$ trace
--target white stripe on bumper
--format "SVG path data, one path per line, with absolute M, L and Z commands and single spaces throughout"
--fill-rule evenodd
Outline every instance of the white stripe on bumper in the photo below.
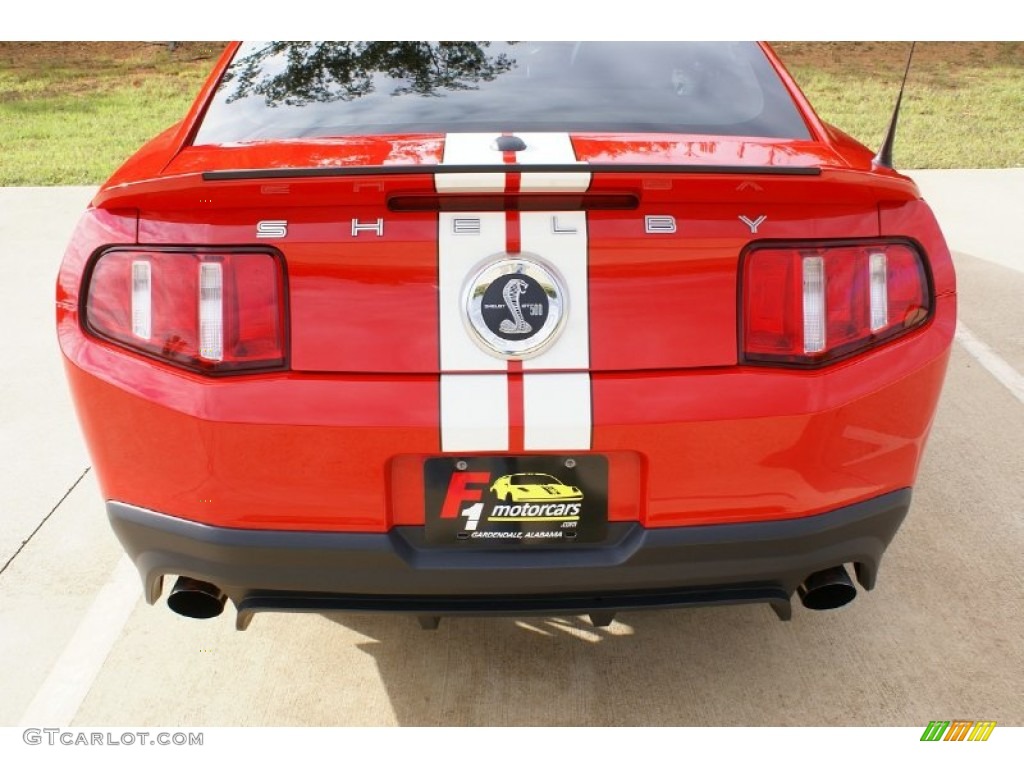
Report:
M 524 375 L 523 383 L 524 399 L 524 446 L 526 450 L 589 450 L 591 446 L 591 410 L 590 377 L 587 372 L 575 373 L 537 373 Z
M 509 446 L 508 387 L 506 374 L 441 374 L 441 449 L 446 452 L 507 451 Z

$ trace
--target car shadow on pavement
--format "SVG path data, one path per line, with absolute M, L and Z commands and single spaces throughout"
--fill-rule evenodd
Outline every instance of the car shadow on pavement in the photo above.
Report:
M 804 671 L 804 689 L 795 684 L 798 652 L 804 644 L 818 648 L 819 669 L 839 662 L 829 656 L 842 650 L 810 640 L 822 619 L 799 611 L 801 620 L 782 624 L 767 606 L 752 606 L 621 613 L 609 627 L 595 628 L 586 617 L 445 618 L 437 630 L 421 630 L 413 619 L 400 616 L 334 614 L 329 619 L 372 640 L 356 646 L 374 659 L 398 723 L 405 725 L 536 725 L 671 725 L 816 724 L 850 722 L 832 700 L 833 684 L 816 672 Z M 808 701 L 821 697 L 822 707 L 808 706 Z M 841 632 L 831 621 L 825 633 Z

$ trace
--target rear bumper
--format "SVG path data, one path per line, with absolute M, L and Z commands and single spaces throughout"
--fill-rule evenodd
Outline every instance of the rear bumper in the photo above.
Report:
M 179 373 L 81 338 L 81 346 L 70 346 L 67 368 L 76 405 L 104 497 L 211 526 L 241 529 L 378 533 L 424 524 L 424 463 L 443 454 L 439 416 L 439 376 L 355 377 L 286 373 L 209 379 Z M 712 370 L 591 374 L 592 424 L 590 452 L 609 459 L 609 521 L 652 529 L 782 520 L 809 516 L 913 486 L 948 360 L 952 314 L 917 335 L 822 371 L 794 371 L 742 366 Z
M 607 542 L 574 550 L 514 551 L 428 547 L 421 526 L 399 526 L 386 533 L 355 533 L 252 530 L 210 526 L 113 501 L 106 508 L 116 534 L 140 571 L 150 604 L 160 598 L 163 575 L 178 574 L 215 584 L 236 604 L 240 629 L 259 611 L 321 612 L 335 610 L 390 611 L 429 615 L 575 613 L 698 604 L 770 603 L 783 618 L 789 618 L 789 597 L 809 574 L 843 563 L 853 563 L 861 586 L 872 589 L 883 553 L 905 517 L 911 500 L 910 488 L 802 519 L 654 529 L 631 522 L 611 523 Z

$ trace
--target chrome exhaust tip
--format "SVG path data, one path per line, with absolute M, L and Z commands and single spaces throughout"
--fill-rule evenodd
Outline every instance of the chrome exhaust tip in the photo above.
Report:
M 186 577 L 180 576 L 177 580 L 168 598 L 168 608 L 182 616 L 198 619 L 206 619 L 218 617 L 223 611 L 227 596 L 215 585 Z
M 849 603 L 856 597 L 856 590 L 844 566 L 840 565 L 813 573 L 799 586 L 797 592 L 804 607 L 813 610 L 828 610 L 840 607 Z

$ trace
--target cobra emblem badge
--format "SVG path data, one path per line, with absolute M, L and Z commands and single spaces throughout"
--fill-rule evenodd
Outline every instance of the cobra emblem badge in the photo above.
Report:
M 554 342 L 563 327 L 568 308 L 564 283 L 554 267 L 533 254 L 505 254 L 486 261 L 467 281 L 463 292 L 467 331 L 478 345 L 491 355 L 504 359 L 523 359 L 538 355 Z
M 524 280 L 516 278 L 508 281 L 502 291 L 506 306 L 512 315 L 513 320 L 505 319 L 500 323 L 499 328 L 503 333 L 520 335 L 532 333 L 533 327 L 524 320 L 520 304 L 520 297 L 528 288 L 528 283 Z

